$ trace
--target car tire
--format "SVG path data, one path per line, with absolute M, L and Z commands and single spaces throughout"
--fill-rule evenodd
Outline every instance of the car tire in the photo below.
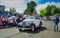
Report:
M 19 32 L 23 30 L 19 29 L 18 29 Z
M 18 29 L 19 32 L 23 32 L 23 30 L 22 29 Z
M 41 28 L 43 24 L 41 20 L 39 26 Z
M 31 26 L 31 31 L 34 32 L 35 31 L 35 27 L 33 26 Z

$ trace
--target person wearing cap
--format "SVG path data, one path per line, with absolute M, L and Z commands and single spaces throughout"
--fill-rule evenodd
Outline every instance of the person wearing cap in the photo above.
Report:
M 54 32 L 58 31 L 58 26 L 59 22 L 59 18 L 56 14 L 56 16 L 53 17 L 55 17 L 54 20 Z

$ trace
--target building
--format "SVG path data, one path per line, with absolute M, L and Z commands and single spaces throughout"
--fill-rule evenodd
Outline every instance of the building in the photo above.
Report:
M 5 6 L 1 5 L 0 6 L 0 15 L 4 10 L 5 12 Z
M 1 5 L 0 6 L 0 11 L 5 11 L 5 6 Z
M 0 15 L 4 13 L 3 12 L 5 11 L 5 6 L 1 5 L 0 6 Z
M 4 16 L 11 15 L 17 15 L 19 13 L 14 13 L 6 11 L 5 10 L 5 6 L 0 5 L 0 15 Z

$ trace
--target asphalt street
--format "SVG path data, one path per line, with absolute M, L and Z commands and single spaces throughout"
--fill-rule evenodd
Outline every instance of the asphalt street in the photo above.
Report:
M 60 22 L 59 25 L 59 31 L 58 32 L 54 32 L 53 29 L 53 25 L 54 25 L 52 21 L 43 21 L 43 23 L 42 28 L 37 28 L 35 32 L 31 32 L 30 30 L 27 30 L 23 32 L 19 32 L 16 27 L 7 28 L 1 29 L 0 30 L 0 38 L 60 38 Z

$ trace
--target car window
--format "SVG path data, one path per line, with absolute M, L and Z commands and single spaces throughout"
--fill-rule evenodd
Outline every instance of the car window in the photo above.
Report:
M 32 16 L 28 16 L 28 17 L 25 18 L 27 19 L 34 19 L 36 18 Z
M 26 17 L 26 19 L 29 19 L 29 17 Z
M 41 19 L 39 17 L 35 17 L 35 19 Z
M 31 16 L 30 19 L 34 19 L 36 18 Z

